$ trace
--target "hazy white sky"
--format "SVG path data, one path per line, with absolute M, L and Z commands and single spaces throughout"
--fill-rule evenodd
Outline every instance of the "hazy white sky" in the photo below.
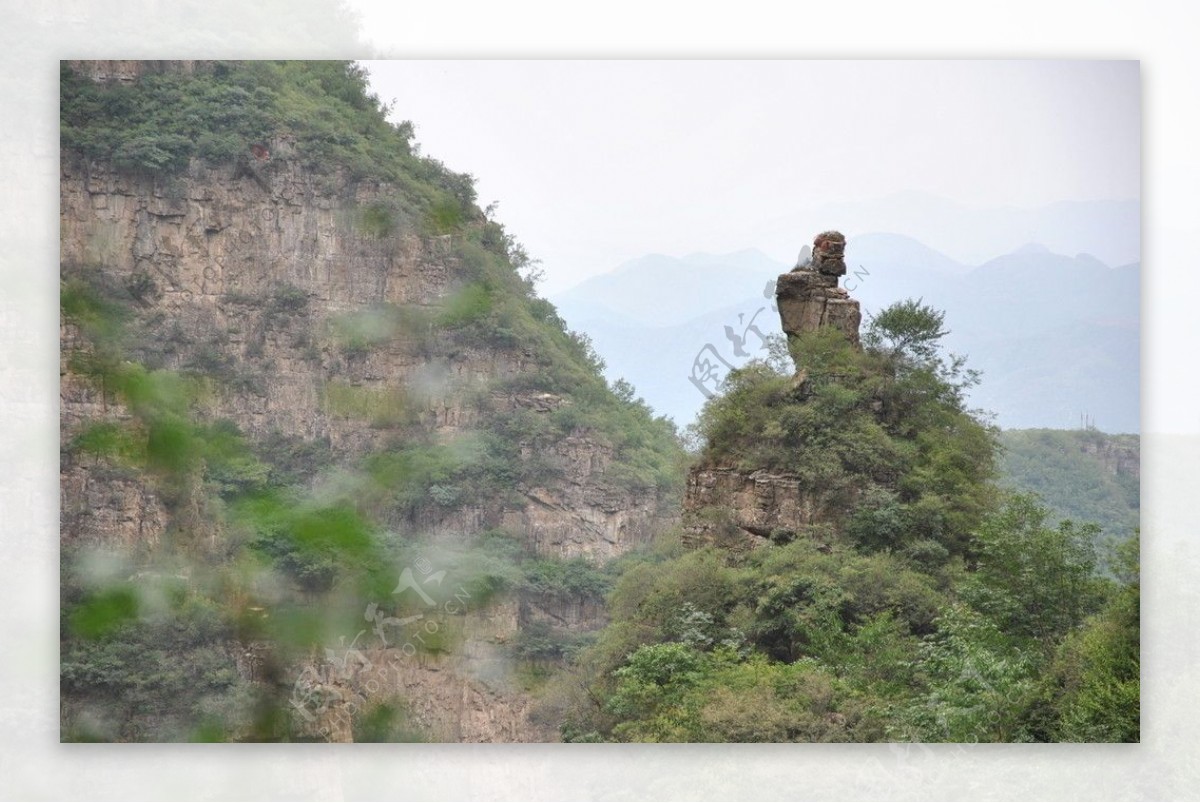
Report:
M 384 101 L 396 100 L 394 117 L 414 121 L 423 152 L 477 178 L 481 206 L 499 200 L 499 219 L 543 262 L 548 277 L 543 291 L 551 294 L 649 251 L 674 254 L 762 247 L 778 259 L 789 259 L 812 232 L 797 231 L 787 254 L 762 242 L 764 228 L 779 227 L 806 208 L 920 190 L 971 205 L 1035 206 L 1061 200 L 1137 199 L 1140 179 L 1140 82 L 1137 62 L 1036 61 L 366 61 L 374 89 Z

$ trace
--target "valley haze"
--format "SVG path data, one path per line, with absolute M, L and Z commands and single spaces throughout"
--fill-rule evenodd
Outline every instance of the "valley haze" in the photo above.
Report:
M 1139 432 L 1139 340 L 1140 266 L 1136 260 L 1111 266 L 1083 250 L 1091 240 L 1062 227 L 1050 239 L 1066 254 L 1032 242 L 977 264 L 964 264 L 908 236 L 872 232 L 848 239 L 846 285 L 862 302 L 867 316 L 901 299 L 918 298 L 946 312 L 948 351 L 968 355 L 968 367 L 983 371 L 983 381 L 971 394 L 972 405 L 995 414 L 995 423 L 1004 428 L 1074 428 L 1086 422 L 1107 432 Z M 778 327 L 772 289 L 775 276 L 791 268 L 754 248 L 723 255 L 693 254 L 679 258 L 652 253 L 551 297 L 569 326 L 588 335 L 604 358 L 609 379 L 627 378 L 655 410 L 686 426 L 694 419 L 706 397 L 687 380 L 695 356 L 708 344 L 733 367 L 765 354 L 762 341 L 749 326 L 770 334 Z M 1137 204 L 1061 204 L 1057 208 L 1062 219 L 1079 219 L 1098 206 L 1116 214 L 1108 231 L 1106 253 L 1114 257 L 1136 252 Z M 1008 210 L 997 212 L 993 235 L 979 240 L 1001 243 Z

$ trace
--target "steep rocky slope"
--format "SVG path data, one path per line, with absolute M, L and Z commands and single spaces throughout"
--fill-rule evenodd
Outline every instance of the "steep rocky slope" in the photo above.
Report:
M 547 393 L 490 390 L 541 368 L 539 357 L 523 346 L 450 345 L 432 354 L 412 342 L 420 335 L 401 331 L 368 349 L 341 342 L 330 326 L 356 312 L 393 306 L 435 311 L 463 285 L 461 258 L 447 241 L 402 231 L 386 237 L 364 233 L 355 218 L 393 191 L 384 184 L 322 187 L 290 157 L 287 142 L 272 142 L 272 160 L 251 175 L 233 168 L 201 168 L 168 188 L 151 179 L 136 179 L 65 155 L 62 178 L 62 257 L 65 275 L 99 268 L 108 283 L 139 287 L 137 318 L 145 324 L 143 355 L 169 369 L 212 368 L 222 381 L 208 413 L 234 421 L 249 437 L 264 438 L 273 432 L 324 443 L 339 457 L 366 454 L 412 417 L 444 441 L 479 425 L 488 413 L 523 409 L 543 414 L 569 400 Z M 602 435 L 582 429 L 539 453 L 553 467 L 544 486 L 520 487 L 521 503 L 509 506 L 486 499 L 420 522 L 431 529 L 503 526 L 525 533 L 530 546 L 541 553 L 609 559 L 648 537 L 662 511 L 655 496 L 621 491 L 603 480 L 615 451 Z M 95 390 L 66 370 L 63 394 L 64 441 L 82 420 L 95 420 Z M 153 527 L 134 513 L 111 537 L 127 542 L 155 535 L 127 529 Z M 96 530 L 80 518 L 63 535 L 69 541 Z M 75 334 L 68 322 L 64 330 L 64 356 L 72 353 Z M 367 317 L 361 326 L 388 326 Z M 484 405 L 471 397 L 486 394 Z
M 434 555 L 500 532 L 520 555 L 605 562 L 644 542 L 678 516 L 670 478 L 649 479 L 643 444 L 625 443 L 621 415 L 651 427 L 648 411 L 606 389 L 585 349 L 516 274 L 516 243 L 474 206 L 470 182 L 414 155 L 396 156 L 401 167 L 372 177 L 332 161 L 315 164 L 311 140 L 298 125 L 276 125 L 261 138 L 240 142 L 232 158 L 185 158 L 181 167 L 156 169 L 123 163 L 121 153 L 156 159 L 146 143 L 124 142 L 109 159 L 97 155 L 98 127 L 65 105 L 61 185 L 61 254 L 64 289 L 61 385 L 62 544 L 69 554 L 98 549 L 142 556 L 185 549 L 218 566 L 248 537 L 236 511 L 285 487 L 303 506 L 334 498 L 371 522 L 370 529 Z M 349 666 L 343 648 L 340 673 L 329 674 L 329 658 L 292 664 L 270 681 L 285 686 L 297 673 L 318 678 L 326 714 L 346 709 L 328 699 L 404 699 L 424 738 L 464 741 L 534 740 L 553 737 L 527 725 L 524 696 L 513 681 L 511 643 L 537 610 L 577 630 L 598 625 L 571 599 L 542 595 L 531 601 L 512 580 L 480 602 L 439 610 L 441 629 L 456 632 L 456 646 L 413 658 L 368 636 L 354 650 L 370 660 Z M 83 62 L 63 76 L 72 103 L 115 104 L 136 117 L 141 82 L 162 81 L 145 91 L 176 90 L 186 99 L 193 75 L 224 91 L 226 75 L 250 87 L 241 66 L 206 62 Z M 329 738 L 350 739 L 348 720 L 329 728 L 310 721 L 301 730 Z M 365 692 L 366 666 L 394 666 L 386 681 Z M 221 438 L 246 447 L 247 455 L 212 456 Z M 350 104 L 382 115 L 350 80 Z M 238 662 L 244 681 L 265 682 L 251 660 Z M 179 457 L 184 447 L 200 450 L 201 458 Z M 262 638 L 231 649 L 260 650 Z

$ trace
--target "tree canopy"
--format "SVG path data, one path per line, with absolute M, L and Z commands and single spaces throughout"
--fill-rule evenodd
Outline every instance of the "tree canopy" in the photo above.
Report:
M 711 547 L 675 556 L 647 555 L 622 573 L 609 598 L 613 621 L 549 693 L 544 704 L 562 721 L 564 739 L 583 741 L 974 741 L 1137 740 L 1136 579 L 1131 569 L 1116 578 L 1101 574 L 1095 526 L 1049 520 L 1049 512 L 1033 497 L 1002 490 L 995 484 L 996 432 L 965 406 L 963 390 L 978 380 L 962 358 L 942 354 L 945 314 L 909 299 L 876 315 L 858 351 L 835 329 L 792 337 L 789 348 L 803 381 L 776 365 L 756 362 L 730 374 L 723 394 L 708 402 L 699 421 L 700 461 L 750 471 L 763 468 L 800 477 L 805 486 L 838 501 L 819 529 L 742 554 Z

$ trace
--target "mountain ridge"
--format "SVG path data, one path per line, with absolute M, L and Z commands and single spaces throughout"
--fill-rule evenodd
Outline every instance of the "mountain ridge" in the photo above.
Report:
M 836 221 L 851 240 L 870 231 L 902 232 L 922 242 L 927 242 L 956 261 L 975 265 L 998 254 L 1007 253 L 1030 241 L 1040 242 L 1058 253 L 1091 252 L 1107 264 L 1125 263 L 1141 259 L 1141 204 L 1137 199 L 1062 200 L 1032 206 L 1004 205 L 993 206 L 963 203 L 923 191 L 908 191 L 866 200 L 837 202 L 799 209 L 766 222 L 748 235 L 769 253 L 789 253 L 796 229 L 816 231 Z

